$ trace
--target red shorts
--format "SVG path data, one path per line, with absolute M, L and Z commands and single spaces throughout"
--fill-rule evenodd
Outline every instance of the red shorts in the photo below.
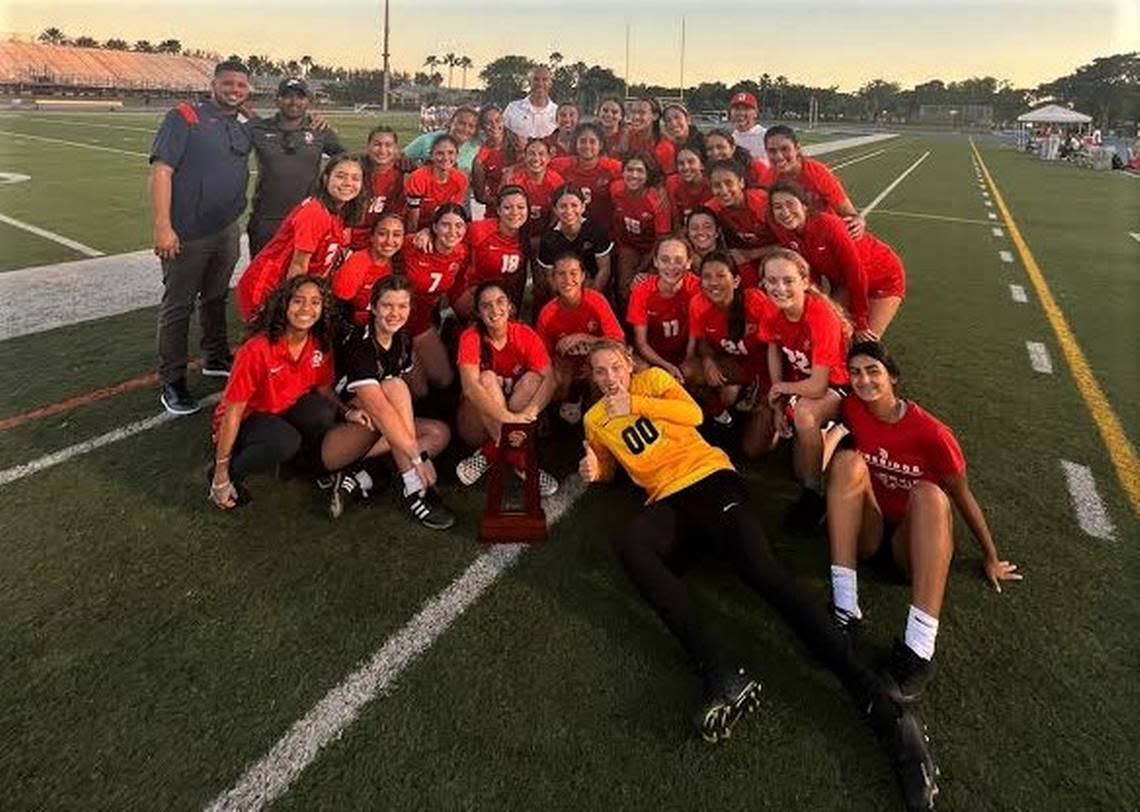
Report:
M 868 299 L 878 299 L 892 297 L 905 298 L 906 288 L 906 277 L 904 268 L 900 258 L 889 246 L 883 245 L 882 249 L 875 253 L 873 264 L 869 269 L 868 288 Z

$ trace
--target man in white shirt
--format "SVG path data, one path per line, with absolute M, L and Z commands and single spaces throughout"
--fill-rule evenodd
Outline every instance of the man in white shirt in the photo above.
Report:
M 729 108 L 730 118 L 734 125 L 733 137 L 736 144 L 748 150 L 754 158 L 766 164 L 768 160 L 764 144 L 765 128 L 758 123 L 759 105 L 754 94 L 747 92 L 738 92 L 731 97 Z
M 526 97 L 510 102 L 503 112 L 504 125 L 519 141 L 521 149 L 530 138 L 545 138 L 552 134 L 557 127 L 557 103 L 549 96 L 553 80 L 551 70 L 546 65 L 536 65 L 530 74 L 530 92 Z

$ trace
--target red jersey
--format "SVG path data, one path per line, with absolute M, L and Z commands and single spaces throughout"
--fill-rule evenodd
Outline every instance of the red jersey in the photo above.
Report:
M 402 217 L 405 210 L 404 185 L 404 174 L 400 166 L 396 163 L 384 170 L 374 171 L 371 176 L 369 190 L 370 195 L 369 204 L 362 223 L 352 228 L 351 246 L 354 251 L 369 247 L 372 227 L 383 213 L 396 213 Z
M 766 162 L 759 159 L 752 159 L 749 165 L 750 172 L 745 185 L 750 188 L 755 188 L 766 189 L 777 180 L 777 175 L 774 169 Z
M 302 396 L 319 387 L 332 386 L 334 379 L 332 354 L 321 350 L 311 335 L 307 338 L 295 360 L 290 356 L 286 339 L 282 337 L 272 344 L 263 332 L 250 338 L 237 349 L 230 374 L 221 399 L 214 412 L 212 424 L 214 440 L 228 404 L 245 402 L 246 406 L 243 418 L 252 413 L 281 414 L 289 410 Z
M 457 365 L 477 366 L 482 370 L 489 369 L 502 378 L 515 381 L 526 372 L 545 373 L 551 366 L 550 356 L 539 335 L 526 324 L 512 320 L 508 322 L 506 343 L 501 349 L 495 348 L 473 324 L 460 334 L 457 358 Z
M 582 333 L 624 341 L 624 333 L 608 301 L 595 290 L 584 287 L 581 300 L 577 306 L 567 307 L 557 297 L 546 303 L 539 314 L 535 329 L 545 342 L 552 355 L 559 340 L 568 335 Z
M 779 174 L 771 180 L 786 179 L 796 181 L 803 187 L 809 198 L 809 208 L 816 211 L 830 211 L 837 214 L 837 208 L 848 196 L 836 175 L 823 163 L 804 155 L 801 161 L 801 168 L 799 174 Z
M 654 142 L 650 137 L 630 131 L 628 137 L 624 154 L 627 156 L 633 152 L 638 151 L 646 152 L 654 157 L 662 173 L 666 175 L 674 174 L 676 170 L 675 160 L 676 146 L 664 136 Z
M 736 357 L 749 369 L 760 371 L 766 366 L 767 352 L 763 335 L 766 326 L 775 316 L 778 311 L 765 294 L 760 289 L 742 289 L 741 294 L 744 298 L 744 329 L 742 337 L 729 339 L 729 311 L 718 307 L 702 293 L 698 292 L 691 298 L 689 312 L 689 335 L 695 338 L 702 339 L 717 353 L 723 353 Z
M 531 219 L 524 228 L 527 233 L 537 235 L 548 222 L 551 217 L 553 192 L 565 183 L 561 175 L 548 168 L 541 180 L 536 181 L 532 179 L 524 168 L 517 168 L 506 171 L 503 180 L 503 185 L 519 185 L 526 191 Z
M 492 147 L 485 144 L 478 149 L 475 159 L 481 163 L 483 167 L 485 188 L 485 196 L 493 199 L 501 185 L 504 171 L 508 164 L 505 145 L 497 147 Z
M 679 226 L 683 225 L 686 219 L 693 209 L 709 201 L 712 196 L 709 180 L 703 176 L 698 184 L 690 184 L 683 181 L 679 175 L 674 174 L 666 177 L 665 186 L 672 212 L 673 221 Z
M 242 318 L 248 322 L 274 289 L 285 279 L 294 251 L 300 251 L 311 254 L 306 271 L 311 276 L 325 277 L 339 265 L 350 239 L 350 232 L 338 214 L 329 211 L 323 203 L 314 197 L 309 197 L 293 208 L 273 237 L 253 259 L 240 278 L 236 291 L 236 298 Z
M 555 130 L 552 134 L 543 140 L 547 145 L 552 158 L 558 157 L 571 156 L 575 155 L 573 140 L 569 147 L 564 147 L 559 140 L 559 131 Z
M 446 181 L 440 182 L 436 179 L 433 166 L 422 166 L 406 176 L 404 186 L 407 209 L 420 209 L 419 222 L 421 226 L 430 223 L 436 209 L 444 203 L 454 203 L 462 205 L 465 201 L 469 183 L 467 176 L 458 169 L 453 168 L 448 171 Z
M 948 478 L 964 473 L 966 465 L 963 453 L 956 438 L 950 429 L 912 401 L 905 401 L 906 409 L 901 419 L 895 423 L 885 423 L 874 416 L 863 401 L 854 395 L 847 395 L 842 404 L 842 419 L 851 432 L 857 449 L 868 465 L 874 495 L 886 521 L 897 523 L 905 517 L 910 492 L 918 481 L 924 480 L 940 485 Z
M 790 321 L 782 311 L 776 310 L 762 334 L 762 339 L 777 344 L 784 355 L 784 380 L 791 382 L 806 380 L 811 376 L 813 367 L 826 365 L 829 369 L 828 383 L 833 386 L 846 385 L 849 381 L 846 363 L 847 341 L 840 318 L 823 295 L 809 292 L 805 297 L 804 312 L 798 321 Z
M 443 295 L 448 294 L 450 299 L 468 261 L 468 249 L 465 243 L 460 243 L 448 254 L 418 250 L 413 243 L 414 237 L 408 236 L 401 252 L 405 274 L 412 285 L 412 307 L 407 326 L 409 335 L 416 337 L 434 326 L 433 317 Z
M 639 192 L 630 192 L 622 179 L 611 183 L 610 192 L 613 210 L 610 232 L 617 243 L 643 252 L 651 250 L 658 238 L 671 232 L 670 211 L 665 201 L 655 188 L 645 187 Z
M 765 191 L 758 189 L 745 189 L 743 204 L 727 208 L 719 199 L 713 198 L 707 202 L 708 207 L 716 213 L 729 248 L 752 249 L 774 244 L 775 240 L 771 233 L 768 223 L 768 196 Z
M 472 288 L 484 280 L 499 280 L 516 273 L 523 268 L 523 248 L 518 237 L 511 237 L 503 234 L 499 229 L 498 220 L 483 220 L 472 223 L 465 234 L 470 258 L 468 267 L 464 275 L 462 284 L 464 289 Z
M 586 216 L 608 229 L 612 218 L 612 202 L 610 196 L 610 184 L 621 177 L 621 163 L 613 158 L 600 157 L 592 168 L 583 168 L 578 157 L 562 157 L 551 160 L 550 168 L 563 177 L 566 183 L 581 190 L 587 204 Z
M 652 275 L 632 287 L 625 321 L 632 326 L 645 326 L 647 330 L 647 343 L 657 354 L 676 365 L 684 360 L 690 333 L 688 321 L 690 302 L 700 291 L 700 280 L 695 274 L 686 273 L 677 292 L 667 297 L 658 292 L 658 276 Z
M 808 215 L 802 234 L 787 230 L 774 221 L 769 225 L 779 244 L 797 252 L 809 263 L 812 279 L 817 285 L 822 277 L 828 280 L 832 290 L 840 286 L 847 290 L 850 310 L 856 329 L 866 329 L 868 321 L 867 277 L 860 255 L 844 221 L 836 215 L 826 212 Z
M 603 132 L 603 142 L 601 151 L 602 155 L 614 158 L 618 158 L 622 153 L 622 143 L 624 139 L 626 129 L 626 125 L 622 125 L 613 133 Z
M 375 284 L 392 273 L 392 267 L 387 260 L 374 260 L 369 250 L 354 251 L 333 275 L 331 285 L 334 296 L 351 304 L 351 320 L 358 325 L 364 325 L 369 321 L 372 290 Z

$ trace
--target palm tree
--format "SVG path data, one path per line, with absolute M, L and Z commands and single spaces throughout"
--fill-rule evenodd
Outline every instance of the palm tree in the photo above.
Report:
M 466 91 L 466 80 L 467 70 L 473 66 L 473 60 L 467 56 L 460 56 L 456 64 L 457 67 L 461 68 L 462 72 L 462 89 Z
M 64 32 L 58 28 L 53 26 L 46 29 L 38 36 L 38 40 L 43 43 L 53 45 L 63 45 L 67 43 L 68 39 Z
M 548 60 L 551 70 L 556 70 L 564 60 L 564 56 L 560 52 L 556 51 L 549 54 Z
M 457 55 L 453 52 L 449 52 L 444 55 L 442 62 L 448 67 L 448 81 L 447 86 L 449 90 L 453 88 L 453 70 L 457 63 Z
M 430 75 L 434 75 L 438 66 L 442 63 L 434 54 L 426 57 L 424 64 L 428 69 Z

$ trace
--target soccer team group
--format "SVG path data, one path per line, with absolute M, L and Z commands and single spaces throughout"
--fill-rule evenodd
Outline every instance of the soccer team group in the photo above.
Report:
M 908 807 L 929 808 L 937 791 L 936 770 L 915 705 L 928 679 L 953 547 L 952 514 L 956 507 L 982 549 L 984 576 L 996 591 L 1020 574 L 999 557 L 981 509 L 966 482 L 964 457 L 951 430 L 897 390 L 900 372 L 882 340 L 906 293 L 904 266 L 890 246 L 871 234 L 838 179 L 824 164 L 804 155 L 790 127 L 760 127 L 756 98 L 744 91 L 731 98 L 732 128 L 699 133 L 682 105 L 605 99 L 594 120 L 550 98 L 550 70 L 535 68 L 528 95 L 504 108 L 458 109 L 447 130 L 423 135 L 402 150 L 391 127 L 374 127 L 359 155 L 344 152 L 325 121 L 307 114 L 309 90 L 299 79 L 282 82 L 274 118 L 247 118 L 248 78 L 241 63 L 221 64 L 209 99 L 169 111 L 152 149 L 151 196 L 166 287 L 159 328 L 163 404 L 180 414 L 199 408 L 185 383 L 187 323 L 196 298 L 203 327 L 204 372 L 229 377 L 214 417 L 209 499 L 225 511 L 247 503 L 247 478 L 302 457 L 322 475 L 334 519 L 394 469 L 409 514 L 428 528 L 447 529 L 456 519 L 437 492 L 434 458 L 458 438 L 470 451 L 455 468 L 460 483 L 471 487 L 501 458 L 525 479 L 522 451 L 501 436 L 503 424 L 534 423 L 540 433 L 585 427 L 579 473 L 586 482 L 606 481 L 621 467 L 648 494 L 645 508 L 613 541 L 623 569 L 687 653 L 703 687 L 695 722 L 704 738 L 717 742 L 757 703 L 760 685 L 702 629 L 681 576 L 690 562 L 719 555 L 782 616 L 851 694 L 893 761 Z M 811 533 L 825 523 L 830 545 L 832 598 L 818 606 L 774 557 L 730 457 L 709 436 L 751 460 L 789 442 L 801 496 L 787 516 L 789 527 Z M 235 291 L 248 335 L 231 358 L 225 335 L 225 286 L 210 281 L 230 256 L 244 202 L 207 194 L 216 165 L 245 166 L 252 150 L 259 159 L 258 199 L 293 184 L 270 217 L 256 197 L 249 228 L 252 258 Z M 910 584 L 911 606 L 888 663 L 872 669 L 857 652 L 852 638 L 861 620 L 856 563 L 876 559 Z M 538 489 L 547 496 L 557 492 L 558 480 L 539 468 Z

